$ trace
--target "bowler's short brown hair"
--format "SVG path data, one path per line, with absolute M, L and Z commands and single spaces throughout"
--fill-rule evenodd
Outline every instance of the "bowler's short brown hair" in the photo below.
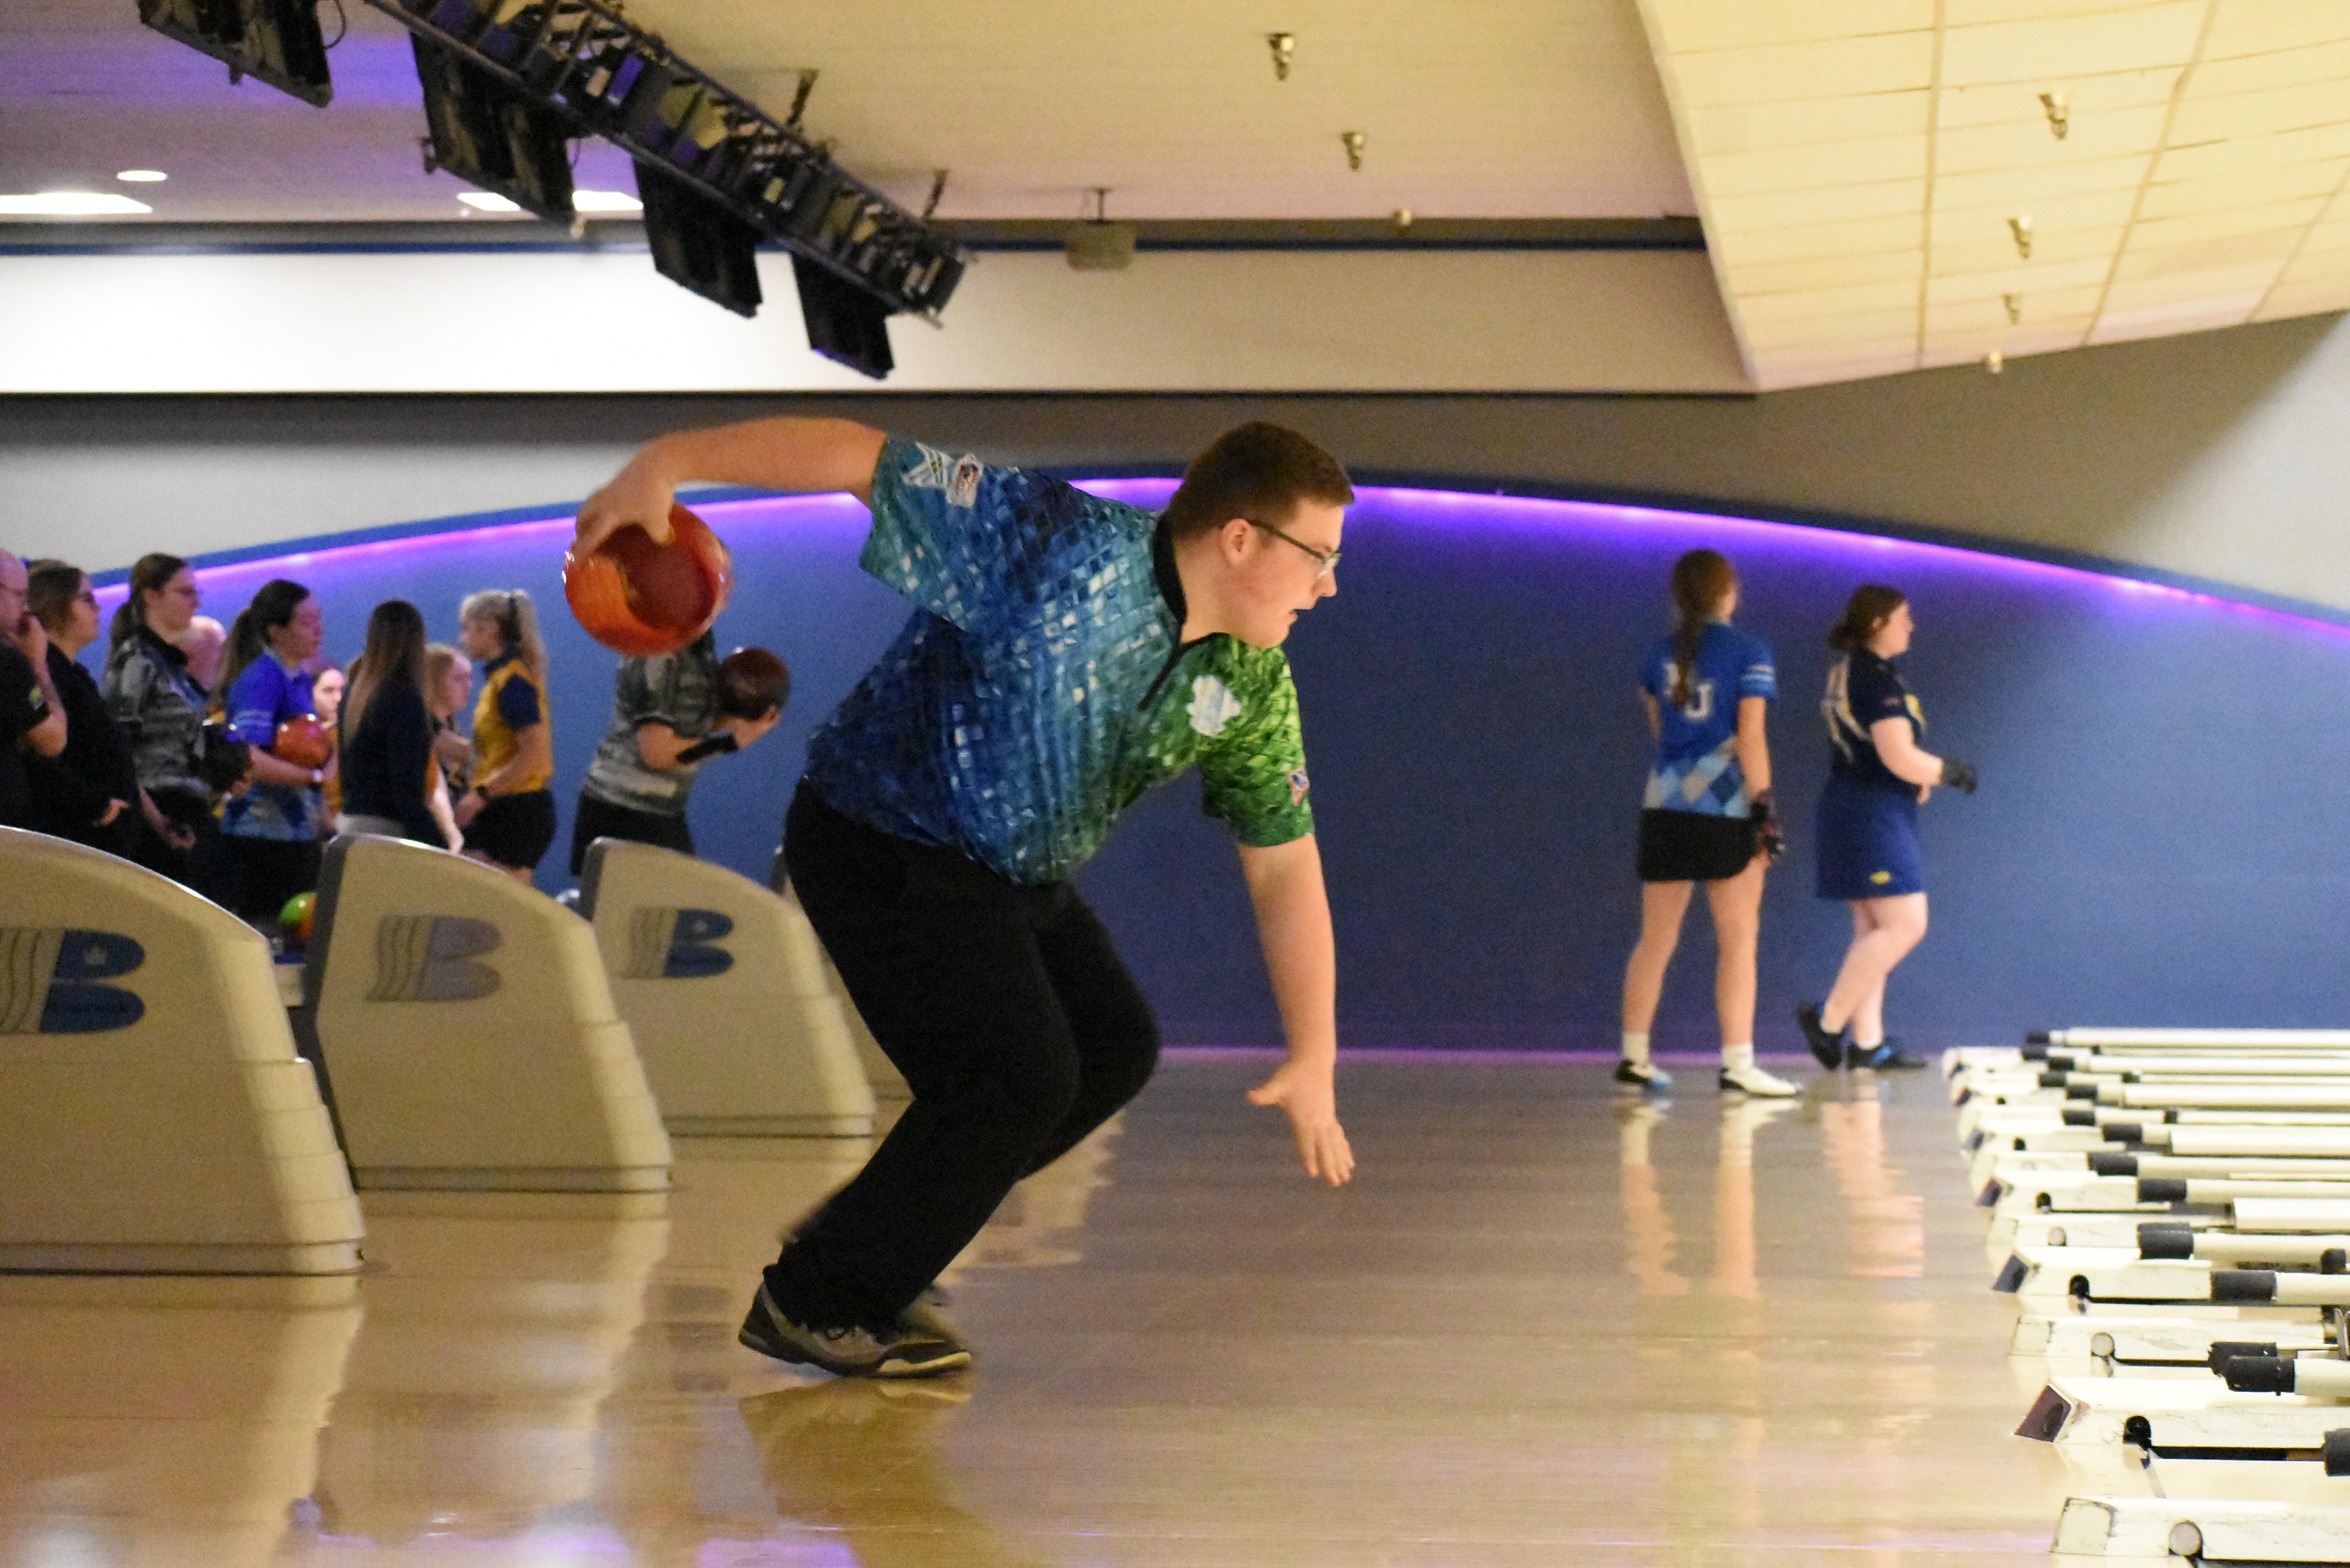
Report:
M 1163 515 L 1171 536 L 1179 541 L 1205 533 L 1237 517 L 1277 525 L 1302 501 L 1342 506 L 1354 503 L 1352 484 L 1338 461 L 1314 442 L 1292 430 L 1262 421 L 1244 424 L 1222 435 L 1193 460 Z

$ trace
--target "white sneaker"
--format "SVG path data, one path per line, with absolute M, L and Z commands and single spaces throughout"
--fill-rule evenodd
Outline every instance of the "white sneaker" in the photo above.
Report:
M 1736 1092 L 1759 1098 L 1793 1098 L 1801 1093 L 1799 1086 L 1753 1065 L 1736 1069 L 1725 1068 L 1719 1073 L 1718 1086 L 1723 1093 Z

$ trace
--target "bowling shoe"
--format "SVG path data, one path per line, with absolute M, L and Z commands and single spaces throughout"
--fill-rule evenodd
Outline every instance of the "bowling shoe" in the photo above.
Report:
M 815 1367 L 842 1377 L 900 1378 L 933 1376 L 967 1367 L 971 1359 L 968 1349 L 952 1339 L 942 1338 L 913 1325 L 903 1316 L 888 1325 L 821 1328 L 795 1321 L 778 1308 L 762 1283 L 737 1338 L 740 1344 L 777 1360 Z

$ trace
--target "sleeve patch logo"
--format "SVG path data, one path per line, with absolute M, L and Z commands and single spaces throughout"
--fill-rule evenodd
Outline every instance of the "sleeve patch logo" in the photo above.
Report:
M 1194 681 L 1191 700 L 1186 709 L 1191 728 L 1202 736 L 1216 738 L 1242 711 L 1242 702 L 1223 682 L 1213 676 L 1201 676 Z
M 1310 791 L 1310 781 L 1306 770 L 1300 769 L 1289 774 L 1288 779 L 1290 791 L 1291 805 L 1295 807 L 1303 805 Z
M 919 460 L 903 474 L 903 482 L 911 488 L 943 490 L 950 506 L 968 508 L 974 504 L 985 468 L 977 456 L 968 454 L 957 459 L 927 446 L 921 446 Z

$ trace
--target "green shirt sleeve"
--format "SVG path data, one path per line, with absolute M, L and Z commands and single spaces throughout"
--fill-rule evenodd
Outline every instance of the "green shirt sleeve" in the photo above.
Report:
M 1240 699 L 1241 713 L 1200 756 L 1204 811 L 1227 822 L 1242 845 L 1271 848 L 1312 834 L 1314 825 L 1296 693 L 1285 655 L 1278 649 L 1244 650 L 1229 674 L 1234 696 Z

